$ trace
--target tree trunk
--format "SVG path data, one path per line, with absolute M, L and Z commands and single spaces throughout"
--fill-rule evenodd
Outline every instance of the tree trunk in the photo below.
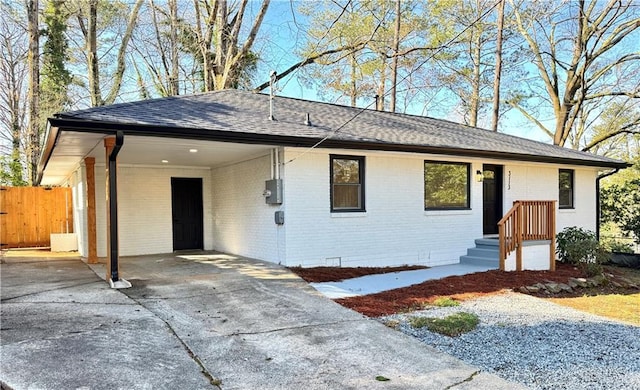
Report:
M 39 116 L 39 34 L 38 0 L 29 0 L 27 4 L 28 29 L 29 39 L 28 61 L 29 69 L 29 122 L 26 153 L 27 160 L 28 182 L 32 185 L 37 181 L 37 170 L 40 151 Z
M 138 14 L 144 0 L 137 0 L 132 9 L 128 19 L 126 29 L 121 42 L 118 52 L 117 61 L 117 65 L 115 73 L 112 77 L 113 81 L 109 93 L 104 101 L 105 104 L 113 104 L 118 96 L 120 91 L 125 70 L 125 57 L 127 53 L 128 45 L 138 18 Z
M 227 24 L 228 10 L 225 11 L 222 25 L 218 25 L 218 30 L 223 29 L 221 39 L 218 43 L 219 49 L 216 56 L 220 56 L 219 51 L 222 50 L 222 58 L 217 58 L 216 61 L 215 89 L 218 90 L 236 87 L 242 72 L 243 67 L 252 47 L 271 0 L 263 0 L 261 7 L 254 19 L 251 27 L 243 44 L 238 45 L 245 9 L 249 0 L 242 0 L 237 6 L 237 11 L 229 25 Z M 226 1 L 222 0 L 220 5 L 226 6 Z
M 150 0 L 151 18 L 153 25 L 158 54 L 163 67 L 162 72 L 162 76 L 159 70 L 155 70 L 154 66 L 147 60 L 145 55 L 141 56 L 148 68 L 152 69 L 156 79 L 154 83 L 162 96 L 172 96 L 172 89 L 171 72 L 168 61 L 165 54 L 166 49 L 163 43 L 162 34 L 159 28 L 160 24 L 157 17 L 157 10 L 160 8 L 155 5 L 154 0 Z M 138 81 L 143 99 L 148 99 L 148 94 L 143 80 L 136 63 L 134 61 L 133 65 L 136 72 Z M 169 36 L 173 37 L 173 31 L 171 31 Z M 174 26 L 170 24 L 170 29 L 173 30 Z M 169 2 L 169 7 L 171 7 L 172 2 Z M 172 42 L 168 43 L 171 47 Z M 168 49 L 171 51 L 172 47 Z
M 394 56 L 392 60 L 391 75 L 391 81 L 390 112 L 396 112 L 397 77 L 398 69 L 398 62 L 399 42 L 400 38 L 401 16 L 401 0 L 396 0 L 396 15 L 394 37 L 393 46 L 393 50 Z
M 376 109 L 379 111 L 385 111 L 385 98 L 386 76 L 386 62 L 387 58 L 385 54 L 381 54 L 380 58 L 381 62 L 380 73 L 380 79 L 378 84 L 377 95 L 378 96 Z
M 28 130 L 24 127 L 25 113 L 25 96 L 22 88 L 24 81 L 28 79 L 29 70 L 27 64 L 28 46 L 20 44 L 21 32 L 19 37 L 13 34 L 15 30 L 10 30 L 8 24 L 2 23 L 0 33 L 0 44 L 6 55 L 0 58 L 0 77 L 5 83 L 4 88 L 0 90 L 0 106 L 7 108 L 8 112 L 6 116 L 1 116 L 0 127 L 0 138 L 7 139 L 11 141 L 10 172 L 9 184 L 14 186 L 25 185 L 22 158 L 22 140 Z
M 23 126 L 24 111 L 21 112 L 20 98 L 21 94 L 20 81 L 15 71 L 15 67 L 11 65 L 9 84 L 10 91 L 8 94 L 9 99 L 8 103 L 11 111 L 10 115 L 11 137 L 12 144 L 11 155 L 11 184 L 15 186 L 24 184 L 23 167 L 21 163 L 21 142 L 23 131 L 22 124 Z M 13 62 L 13 51 L 11 47 L 6 47 L 9 52 L 9 57 Z
M 170 86 L 170 94 L 174 96 L 179 95 L 179 77 L 178 40 L 177 29 L 178 31 L 177 8 L 177 4 L 176 0 L 169 0 L 170 15 L 170 19 L 171 30 L 170 34 L 171 66 L 171 74 L 169 82 Z
M 102 106 L 104 103 L 102 99 L 97 51 L 97 16 L 98 0 L 89 0 L 89 12 L 87 34 L 85 38 L 87 45 L 88 77 L 91 107 Z
M 217 32 L 216 43 L 215 64 L 213 70 L 213 83 L 208 90 L 215 90 L 218 85 L 224 84 L 223 75 L 225 67 L 225 62 L 229 41 L 229 29 L 227 23 L 227 0 L 219 0 L 216 18 L 216 23 Z
M 356 107 L 358 94 L 357 89 L 357 65 L 355 55 L 355 53 L 351 53 L 350 58 L 351 74 L 350 72 L 351 77 L 350 84 L 351 82 L 350 95 L 350 102 L 352 107 Z
M 498 129 L 500 98 L 500 86 L 502 62 L 502 44 L 503 32 L 504 14 L 505 0 L 500 0 L 498 11 L 497 26 L 496 53 L 495 73 L 494 77 L 493 96 L 492 130 L 497 132 Z
M 472 52 L 473 69 L 472 92 L 470 98 L 469 124 L 474 127 L 477 126 L 477 122 L 480 102 L 480 87 L 481 79 L 480 81 L 481 63 L 481 45 L 482 45 L 480 32 L 478 32 L 475 43 L 475 47 L 473 47 Z

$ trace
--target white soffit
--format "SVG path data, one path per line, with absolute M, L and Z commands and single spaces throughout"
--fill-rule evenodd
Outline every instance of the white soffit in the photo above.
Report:
M 172 138 L 137 136 L 127 136 L 125 133 L 123 146 L 118 155 L 118 164 L 173 166 L 206 167 L 214 167 L 240 161 L 267 153 L 273 146 L 206 141 Z M 72 173 L 85 157 L 94 157 L 97 163 L 105 163 L 105 151 L 102 140 L 107 135 L 101 134 L 62 131 L 59 135 L 58 141 L 45 170 L 41 185 L 60 185 Z M 163 164 L 163 160 L 169 161 Z
M 67 132 L 61 131 L 58 136 L 54 149 L 44 170 L 42 179 L 40 184 L 45 186 L 52 185 L 62 185 L 65 181 L 78 165 L 97 145 L 101 145 L 105 134 L 100 134 L 76 132 Z
M 138 136 L 129 136 L 125 134 L 123 146 L 118 155 L 118 162 L 122 164 L 155 165 L 161 165 L 163 160 L 167 160 L 169 165 L 179 166 L 214 167 L 245 159 L 267 152 L 272 146 L 230 143 L 184 139 Z M 97 149 L 92 152 L 92 156 L 96 157 L 96 161 L 104 161 L 104 148 Z M 190 152 L 193 148 L 196 152 Z

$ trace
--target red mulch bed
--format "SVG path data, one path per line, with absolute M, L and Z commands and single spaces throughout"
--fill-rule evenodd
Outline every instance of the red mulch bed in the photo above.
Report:
M 581 271 L 572 265 L 557 263 L 555 272 L 547 271 L 533 271 L 505 272 L 497 270 L 459 276 L 453 276 L 438 280 L 427 281 L 420 284 L 370 295 L 339 299 L 335 300 L 340 304 L 371 317 L 386 315 L 418 308 L 425 304 L 433 303 L 437 298 L 446 296 L 458 300 L 470 299 L 480 296 L 494 294 L 505 289 L 516 289 L 520 287 L 547 281 L 566 283 L 569 277 L 585 277 Z M 338 272 L 341 268 L 332 268 Z
M 299 276 L 304 280 L 308 282 L 334 282 L 352 278 L 375 274 L 389 273 L 402 271 L 424 269 L 429 268 L 424 266 L 402 266 L 398 267 L 316 267 L 312 268 L 290 267 L 288 269 Z

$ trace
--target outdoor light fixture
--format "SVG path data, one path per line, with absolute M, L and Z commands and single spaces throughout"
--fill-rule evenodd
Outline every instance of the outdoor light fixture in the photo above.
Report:
M 197 153 L 198 151 L 197 149 L 193 148 L 194 149 L 189 149 L 189 152 L 192 153 Z
M 165 159 L 161 160 L 161 162 L 165 164 L 169 162 L 168 160 L 163 160 Z
M 476 173 L 476 181 L 479 182 L 483 182 L 484 176 L 481 170 L 477 170 Z

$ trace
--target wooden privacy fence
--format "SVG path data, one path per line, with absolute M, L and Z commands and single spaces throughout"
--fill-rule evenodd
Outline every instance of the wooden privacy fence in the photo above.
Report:
M 60 187 L 53 188 L 35 187 L 4 187 L 0 188 L 0 241 L 3 249 L 11 248 L 38 247 L 50 247 L 50 233 L 73 233 L 73 214 L 71 189 Z

